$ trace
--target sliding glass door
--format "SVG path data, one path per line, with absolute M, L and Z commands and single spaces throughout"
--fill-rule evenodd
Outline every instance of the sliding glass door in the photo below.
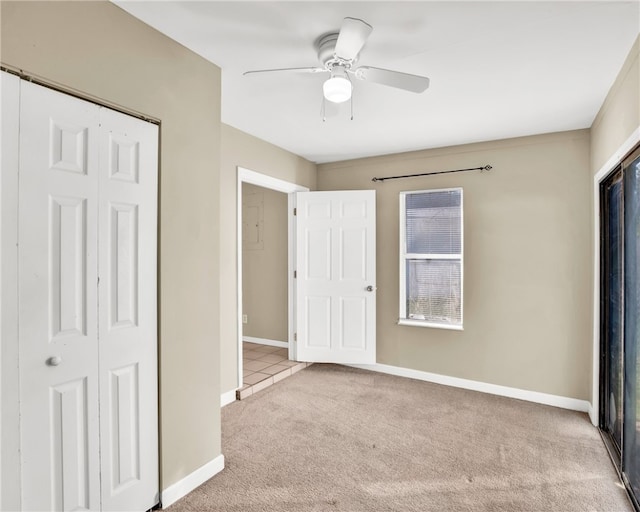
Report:
M 625 340 L 624 377 L 624 414 L 622 467 L 636 498 L 640 498 L 640 362 L 640 248 L 640 149 L 624 164 L 624 191 L 625 219 L 624 240 L 625 248 L 624 271 L 625 323 L 624 336 Z
M 602 224 L 601 229 L 602 233 L 601 312 L 602 319 L 601 332 L 602 347 L 601 356 L 602 365 L 601 396 L 601 427 L 608 435 L 618 458 L 621 454 L 622 444 L 623 368 L 624 302 L 623 289 L 624 277 L 623 273 L 624 263 L 624 222 L 622 170 L 618 169 L 601 185 Z
M 601 396 L 600 424 L 637 510 L 640 497 L 640 160 L 640 147 L 601 184 L 601 378 L 600 382 Z

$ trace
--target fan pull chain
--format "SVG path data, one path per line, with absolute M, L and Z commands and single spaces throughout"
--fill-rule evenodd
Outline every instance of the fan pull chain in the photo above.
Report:
M 323 96 L 321 106 L 321 117 L 323 122 L 326 122 L 326 99 L 323 94 Z M 350 108 L 350 120 L 353 121 L 354 119 L 353 94 L 349 100 Z
M 354 118 L 353 111 L 353 97 L 354 95 L 352 94 L 350 99 L 350 103 L 351 115 L 350 119 L 352 122 Z
M 321 107 L 321 113 L 322 121 L 325 122 L 326 122 L 326 100 L 324 96 L 325 95 L 323 95 Z

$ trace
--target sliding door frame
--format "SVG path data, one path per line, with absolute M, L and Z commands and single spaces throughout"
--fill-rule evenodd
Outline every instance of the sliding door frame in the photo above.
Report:
M 627 158 L 640 149 L 640 127 L 639 126 L 626 141 L 595 175 L 593 191 L 594 205 L 593 213 L 594 217 L 594 266 L 593 283 L 594 289 L 593 300 L 593 362 L 592 385 L 592 402 L 589 414 L 593 425 L 600 428 L 603 439 L 621 480 L 625 485 L 629 498 L 635 509 L 640 512 L 639 496 L 634 495 L 631 485 L 624 469 L 625 447 L 624 424 L 625 408 L 623 402 L 622 419 L 622 442 L 619 450 L 610 433 L 603 430 L 606 401 L 601 395 L 604 384 L 606 368 L 602 367 L 605 360 L 602 348 L 604 344 L 604 330 L 602 308 L 604 297 L 602 270 L 603 258 L 603 232 L 602 228 L 604 220 L 601 215 L 603 206 L 603 197 L 602 186 L 604 182 L 618 172 L 624 172 L 623 164 Z M 626 380 L 623 375 L 623 397 L 625 393 Z M 626 343 L 625 335 L 623 335 L 623 348 Z M 623 286 L 627 279 L 623 278 Z M 627 332 L 623 324 L 623 332 Z
M 615 170 L 640 142 L 640 125 L 599 170 L 594 176 L 593 181 L 593 280 L 593 324 L 592 331 L 593 335 L 592 352 L 592 381 L 591 406 L 589 413 L 592 424 L 597 427 L 599 426 L 600 398 L 600 338 L 601 332 L 600 328 L 601 320 L 600 308 L 601 304 L 601 283 L 600 279 L 601 261 L 600 218 L 601 205 L 600 190 L 601 183 Z

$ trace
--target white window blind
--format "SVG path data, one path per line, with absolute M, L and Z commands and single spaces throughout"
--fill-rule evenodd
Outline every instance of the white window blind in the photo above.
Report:
M 463 229 L 462 188 L 401 193 L 400 208 L 401 228 L 400 253 L 400 323 L 451 328 L 462 328 L 463 301 L 462 290 L 463 264 Z

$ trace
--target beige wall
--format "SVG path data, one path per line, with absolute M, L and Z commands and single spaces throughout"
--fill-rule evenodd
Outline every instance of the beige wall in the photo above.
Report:
M 221 392 L 228 392 L 237 388 L 238 381 L 237 368 L 237 271 L 236 237 L 237 223 L 237 166 L 273 177 L 308 187 L 312 190 L 316 188 L 316 165 L 300 157 L 227 125 L 222 124 L 222 160 L 220 182 L 220 264 L 223 271 L 220 276 L 220 287 L 221 299 L 220 303 L 221 377 Z
M 592 175 L 596 173 L 622 145 L 640 125 L 640 36 L 638 36 L 603 104 L 595 118 L 591 128 L 591 167 Z
M 257 229 L 250 228 L 246 231 L 253 237 L 259 237 L 259 244 L 248 240 L 243 245 L 243 314 L 247 315 L 248 321 L 243 327 L 243 335 L 258 338 L 288 342 L 288 218 L 287 211 L 288 201 L 287 194 L 246 183 L 242 190 L 244 212 L 247 203 L 262 210 L 261 222 Z M 247 223 L 243 215 L 243 231 Z
M 378 297 L 377 332 L 377 359 L 379 363 L 579 399 L 589 399 L 590 330 L 589 201 L 589 131 L 582 130 L 468 145 L 322 165 L 318 166 L 318 186 L 320 190 L 343 189 L 377 189 L 377 275 Z M 464 332 L 398 325 L 399 252 L 398 247 L 399 191 L 433 189 L 461 186 L 464 191 Z M 494 170 L 485 173 L 473 172 L 373 183 L 371 177 L 474 167 L 491 164 Z
M 220 151 L 220 69 L 107 2 L 2 2 L 1 6 L 1 59 L 3 64 L 22 70 L 104 102 L 142 113 L 161 121 L 159 264 L 159 344 L 160 366 L 161 483 L 163 489 L 220 455 L 219 300 L 218 278 L 219 272 L 218 206 Z

